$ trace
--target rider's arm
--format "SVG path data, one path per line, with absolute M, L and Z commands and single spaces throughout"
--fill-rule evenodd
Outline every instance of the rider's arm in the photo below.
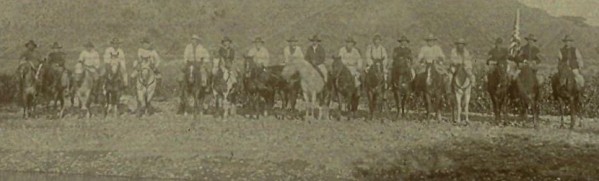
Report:
M 78 61 L 79 62 L 84 63 L 85 59 L 85 51 L 82 51 L 79 56 Z
M 284 51 L 284 63 L 286 63 L 290 62 L 289 58 L 290 54 L 289 46 L 286 46 L 283 51 Z
M 193 57 L 193 48 L 191 44 L 189 45 L 187 45 L 184 51 L 184 55 L 183 59 L 184 63 L 190 61 L 191 61 L 191 57 Z
M 365 55 L 365 56 L 363 60 L 365 64 L 366 67 L 369 67 L 373 62 L 372 57 L 373 55 L 371 54 L 373 51 L 374 46 L 370 45 L 369 44 L 366 50 Z M 363 66 L 358 66 L 361 67 Z
M 582 69 L 584 63 L 583 59 L 584 60 L 578 48 L 577 50 L 576 48 L 575 52 L 576 56 L 579 66 L 580 69 Z
M 443 63 L 444 62 L 446 58 L 444 54 L 442 49 L 438 46 L 436 46 L 435 49 L 436 52 L 439 60 L 437 60 Z
M 120 56 L 119 57 L 119 62 L 121 66 L 122 70 L 122 71 L 127 72 L 126 64 L 125 55 L 123 51 L 121 50 L 117 50 Z
M 153 50 L 152 53 L 154 57 L 154 61 L 155 60 L 154 64 L 156 68 L 160 66 L 162 62 L 162 61 L 161 57 L 159 55 L 156 50 Z

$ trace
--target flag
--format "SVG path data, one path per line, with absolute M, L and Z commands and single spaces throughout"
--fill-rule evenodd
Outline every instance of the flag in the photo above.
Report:
M 521 10 L 517 9 L 516 16 L 514 22 L 513 30 L 509 48 L 510 55 L 513 57 L 515 57 L 520 48 L 520 40 L 521 42 L 520 34 L 519 29 L 520 31 L 520 11 Z

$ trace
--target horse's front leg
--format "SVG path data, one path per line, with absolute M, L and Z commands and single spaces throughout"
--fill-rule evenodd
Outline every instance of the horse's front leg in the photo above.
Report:
M 469 120 L 469 104 L 471 96 L 470 97 L 471 91 L 470 87 L 469 89 L 467 89 L 464 102 L 465 119 L 465 120 L 468 124 Z

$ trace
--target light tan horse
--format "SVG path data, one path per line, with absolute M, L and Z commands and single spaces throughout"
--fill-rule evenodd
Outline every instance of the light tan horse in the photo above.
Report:
M 456 66 L 455 72 L 453 76 L 453 79 L 451 83 L 452 88 L 452 92 L 455 97 L 454 108 L 455 108 L 454 113 L 454 121 L 461 121 L 462 115 L 463 113 L 467 123 L 469 120 L 469 105 L 471 94 L 471 90 L 475 80 L 471 80 L 471 79 L 466 70 L 463 64 L 460 65 Z M 464 112 L 461 112 L 463 108 Z
M 304 99 L 308 103 L 305 111 L 306 119 L 316 117 L 319 119 L 323 119 L 323 108 L 318 101 L 318 94 L 324 90 L 325 80 L 326 77 L 322 77 L 316 69 L 307 61 L 299 60 L 289 64 L 284 68 L 283 72 L 288 71 L 284 69 L 294 69 L 299 72 L 300 78 L 300 83 Z M 318 115 L 315 114 L 315 109 L 319 109 Z
M 151 113 L 150 110 L 152 98 L 153 98 L 156 86 L 156 77 L 154 71 L 150 67 L 144 66 L 139 71 L 139 75 L 137 75 L 137 81 L 136 83 L 137 93 L 138 109 L 137 116 L 140 117 L 145 114 Z

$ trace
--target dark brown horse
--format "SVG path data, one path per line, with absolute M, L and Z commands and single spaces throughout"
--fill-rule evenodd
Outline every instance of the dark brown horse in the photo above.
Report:
M 105 101 L 104 102 L 104 113 L 105 117 L 112 109 L 114 112 L 114 117 L 118 116 L 118 110 L 119 100 L 121 93 L 125 88 L 123 80 L 123 75 L 121 65 L 119 64 L 111 65 L 113 64 L 105 64 L 105 74 L 101 78 L 102 88 L 104 96 Z
M 422 95 L 426 108 L 426 119 L 432 118 L 432 113 L 435 112 L 437 120 L 441 121 L 441 111 L 443 106 L 446 102 L 446 96 L 448 92 L 447 87 L 447 78 L 436 70 L 438 65 L 434 63 L 430 64 L 427 64 L 426 71 L 416 76 L 414 84 L 415 92 Z
M 332 98 L 336 98 L 339 106 L 339 111 L 342 112 L 343 104 L 351 115 L 347 118 L 349 119 L 354 116 L 358 109 L 359 99 L 359 90 L 355 84 L 354 77 L 351 73 L 349 69 L 341 62 L 341 58 L 338 56 L 333 56 L 333 62 L 331 67 L 330 76 L 328 76 L 327 86 L 330 92 L 329 99 L 329 104 Z
M 36 77 L 36 71 L 33 67 L 28 64 L 22 64 L 18 69 L 17 75 L 17 79 L 19 94 L 19 100 L 23 109 L 23 118 L 35 117 L 33 114 L 35 110 L 36 104 L 36 96 L 38 92 L 39 83 Z
M 273 70 L 260 66 L 254 62 L 253 57 L 245 56 L 244 65 L 244 74 L 242 82 L 243 86 L 243 91 L 246 97 L 246 105 L 250 112 L 251 117 L 259 118 L 261 113 L 266 116 L 274 104 L 274 99 L 276 91 L 273 85 L 278 82 L 276 76 L 273 72 Z
M 401 116 L 405 116 L 406 108 L 406 104 L 411 93 L 413 79 L 412 75 L 410 62 L 407 60 L 403 60 L 398 62 L 394 62 L 391 69 L 390 82 L 391 90 L 393 93 L 396 105 L 397 112 L 397 117 Z
M 575 76 L 569 66 L 565 64 L 560 62 L 558 66 L 558 72 L 551 77 L 551 84 L 553 92 L 553 98 L 558 102 L 558 106 L 560 111 L 561 121 L 561 127 L 564 127 L 564 110 L 566 107 L 569 108 L 569 113 L 571 118 L 570 127 L 571 130 L 575 126 L 580 113 L 581 104 L 580 97 L 582 97 L 583 88 L 578 86 L 575 81 Z
M 496 64 L 495 69 L 488 74 L 487 91 L 489 94 L 492 103 L 494 115 L 497 122 L 501 122 L 502 120 L 501 116 L 504 106 L 507 102 L 509 95 L 509 90 L 511 85 L 511 81 L 509 75 L 507 71 L 507 64 L 501 64 Z
M 373 118 L 376 111 L 377 111 L 377 107 L 379 96 L 382 96 L 384 93 L 384 76 L 383 69 L 384 69 L 382 61 L 375 62 L 369 67 L 365 73 L 363 80 L 363 84 L 362 84 L 368 98 L 368 103 L 370 112 L 369 117 L 371 119 Z
M 530 63 L 525 62 L 520 64 L 520 73 L 516 79 L 515 86 L 515 93 L 516 97 L 519 101 L 521 110 L 521 115 L 525 120 L 529 111 L 532 113 L 533 119 L 533 123 L 536 128 L 537 124 L 537 121 L 539 117 L 539 107 L 538 103 L 540 98 L 540 90 L 538 82 L 536 76 L 536 72 Z

